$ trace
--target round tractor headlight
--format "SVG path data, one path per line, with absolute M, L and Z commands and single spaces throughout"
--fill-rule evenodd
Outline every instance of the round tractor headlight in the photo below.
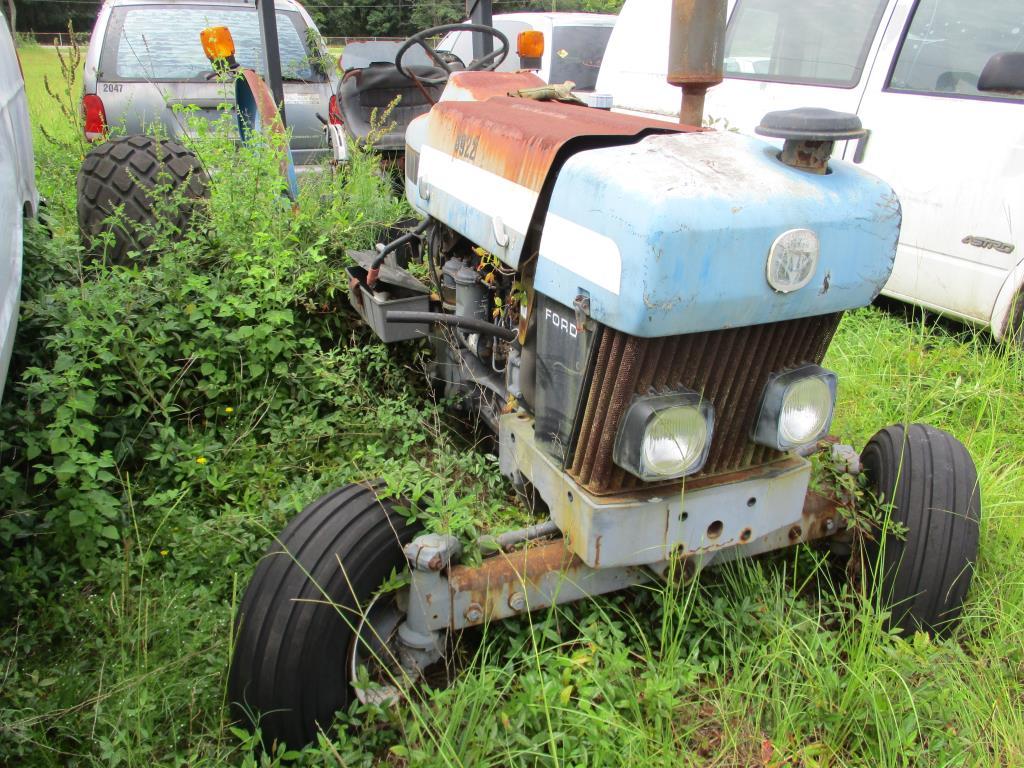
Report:
M 752 433 L 752 440 L 756 443 L 780 450 L 788 450 L 813 443 L 826 435 L 830 426 L 834 410 L 837 382 L 836 374 L 816 365 L 808 365 L 800 368 L 772 375 L 765 387 L 758 418 Z
M 778 236 L 770 248 L 766 266 L 766 275 L 769 285 L 778 292 L 787 293 L 795 291 L 807 285 L 817 269 L 819 250 L 819 241 L 815 232 L 808 229 L 791 229 Z
M 704 465 L 709 450 L 713 428 L 713 407 L 694 392 L 683 391 L 671 393 L 639 397 L 634 400 L 619 426 L 613 450 L 613 459 L 617 464 L 644 481 L 673 479 L 695 473 Z

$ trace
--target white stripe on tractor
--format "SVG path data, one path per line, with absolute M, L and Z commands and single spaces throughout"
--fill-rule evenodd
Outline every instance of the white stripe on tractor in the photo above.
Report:
M 604 289 L 615 295 L 620 293 L 622 261 L 618 246 L 611 238 L 550 212 L 546 216 L 540 244 L 540 258 L 550 261 Z
M 532 190 L 503 177 L 448 154 L 428 145 L 424 145 L 421 150 L 419 176 L 426 179 L 427 185 L 494 219 L 500 217 L 506 227 L 522 236 L 527 232 L 539 195 Z M 427 204 L 433 210 L 432 201 Z

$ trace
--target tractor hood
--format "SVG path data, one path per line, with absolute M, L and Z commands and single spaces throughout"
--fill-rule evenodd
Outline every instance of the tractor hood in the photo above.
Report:
M 413 207 L 440 220 L 512 267 L 517 267 L 531 225 L 539 226 L 541 209 L 562 161 L 581 149 L 630 143 L 652 134 L 672 134 L 696 129 L 568 104 L 507 95 L 524 89 L 545 88 L 544 82 L 531 73 L 456 72 L 452 75 L 440 100 L 427 114 L 413 121 L 407 130 L 406 195 Z
M 779 160 L 777 147 L 728 131 L 649 136 L 631 145 L 583 150 L 566 159 L 555 181 L 543 226 L 534 289 L 571 308 L 580 295 L 589 297 L 591 317 L 611 328 L 646 338 L 753 325 L 823 314 L 867 305 L 875 298 L 891 274 L 902 214 L 897 196 L 886 183 L 848 164 L 832 160 L 827 174 L 819 175 L 786 166 Z M 784 285 L 781 291 L 769 282 L 768 261 L 774 245 L 793 229 L 818 244 L 817 255 L 795 254 L 806 266 L 803 286 Z

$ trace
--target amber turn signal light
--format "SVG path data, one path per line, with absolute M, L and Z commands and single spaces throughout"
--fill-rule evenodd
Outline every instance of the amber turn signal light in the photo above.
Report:
M 229 29 L 223 26 L 204 28 L 200 33 L 201 42 L 205 54 L 211 62 L 218 59 L 227 59 L 233 56 L 235 52 L 235 46 Z
M 528 30 L 519 33 L 517 37 L 517 53 L 520 57 L 527 58 L 539 58 L 543 55 L 544 49 L 544 36 L 541 31 L 533 30 Z

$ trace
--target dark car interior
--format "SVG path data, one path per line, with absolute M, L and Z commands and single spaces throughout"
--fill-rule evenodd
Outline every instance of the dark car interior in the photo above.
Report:
M 343 75 L 338 94 L 341 109 L 350 134 L 358 139 L 365 139 L 370 132 L 373 109 L 380 117 L 396 97 L 400 99 L 388 118 L 388 123 L 395 122 L 394 128 L 375 142 L 375 148 L 384 151 L 404 150 L 404 137 L 407 126 L 415 118 L 427 112 L 440 96 L 444 88 L 443 84 L 432 85 L 423 81 L 435 81 L 445 77 L 445 71 L 431 62 L 421 50 L 410 51 L 404 69 L 416 78 L 412 80 L 395 67 L 395 57 L 401 45 L 397 42 L 354 42 L 347 45 L 341 57 Z M 462 69 L 461 62 L 452 62 L 452 69 Z
M 374 146 L 380 152 L 399 152 L 404 150 L 406 128 L 415 118 L 426 113 L 440 97 L 450 75 L 453 71 L 495 69 L 508 54 L 509 44 L 507 38 L 495 28 L 469 24 L 450 24 L 423 30 L 403 42 L 381 41 L 352 42 L 345 47 L 339 63 L 343 75 L 338 94 L 338 100 L 346 128 L 351 136 L 364 141 L 371 133 L 374 109 L 378 120 L 386 125 L 393 123 L 393 128 L 382 136 L 375 137 Z M 452 53 L 435 51 L 431 44 L 446 32 L 459 29 L 473 32 L 493 39 L 493 50 L 466 64 Z M 383 114 L 397 97 L 397 103 L 384 121 Z

